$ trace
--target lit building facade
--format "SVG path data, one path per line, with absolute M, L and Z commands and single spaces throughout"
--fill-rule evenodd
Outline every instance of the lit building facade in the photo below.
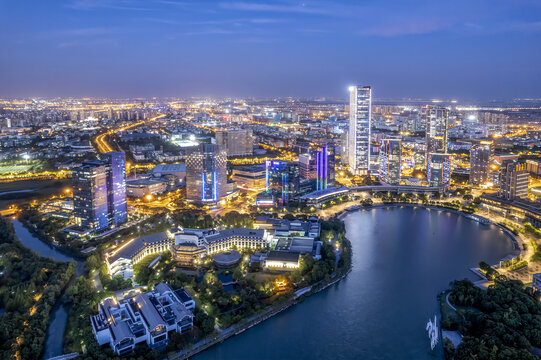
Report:
M 525 163 L 519 163 L 513 160 L 506 160 L 502 163 L 499 180 L 499 187 L 498 196 L 507 200 L 526 199 L 528 194 L 529 174 Z
M 449 184 L 451 174 L 450 163 L 450 154 L 433 153 L 429 153 L 428 156 L 427 179 L 430 187 L 436 187 Z
M 370 148 L 372 95 L 370 86 L 351 86 L 349 90 L 350 92 L 350 112 L 348 140 L 348 162 L 351 173 L 359 175 L 368 175 L 370 167 Z
M 90 161 L 85 163 L 81 166 L 73 170 L 72 177 L 75 221 L 79 226 L 89 229 L 94 232 L 102 231 L 109 227 L 109 223 L 108 214 L 109 210 L 108 203 L 107 178 L 107 168 L 102 162 L 96 161 Z
M 125 152 L 110 152 L 101 155 L 102 160 L 108 164 L 107 175 L 108 208 L 110 225 L 117 226 L 127 221 L 126 181 L 125 162 Z
M 228 129 L 226 130 L 217 130 L 215 134 L 216 145 L 220 146 L 226 150 L 228 156 L 238 156 L 253 155 L 253 131 L 250 129 Z
M 201 144 L 186 157 L 186 199 L 194 202 L 203 204 L 208 203 L 217 203 L 226 195 L 227 175 L 227 155 L 225 150 L 221 147 L 214 144 Z
M 300 184 L 300 171 L 298 163 L 276 160 L 270 160 L 266 162 L 266 191 L 273 194 L 279 205 L 287 205 L 296 195 L 299 190 Z
M 379 158 L 380 176 L 380 180 L 391 185 L 399 185 L 401 178 L 401 151 L 402 143 L 400 139 L 382 139 L 381 144 Z
M 472 144 L 470 151 L 470 171 L 469 180 L 471 184 L 476 185 L 483 185 L 489 182 L 490 178 L 490 164 L 492 160 L 494 152 L 493 141 L 479 141 L 481 142 Z
M 435 153 L 447 153 L 448 145 L 448 122 L 449 116 L 448 111 L 446 108 L 439 106 L 430 106 L 428 105 L 421 108 L 421 116 L 425 119 L 426 125 L 426 154 Z
M 307 153 L 299 155 L 299 160 L 300 176 L 304 179 L 311 179 L 315 180 L 315 185 L 313 190 L 323 190 L 334 186 L 335 182 L 335 147 L 331 144 L 323 144 L 325 145 L 316 146 L 310 149 Z
M 316 185 L 316 190 L 324 190 L 335 185 L 335 147 L 331 144 L 327 144 L 318 148 L 316 155 L 316 178 L 317 182 Z
M 87 161 L 81 166 L 74 169 L 72 175 L 74 206 L 74 214 L 77 225 L 95 232 L 103 231 L 109 228 L 115 227 L 123 223 L 127 220 L 125 157 L 124 152 L 113 152 L 100 155 L 103 160 L 97 161 Z

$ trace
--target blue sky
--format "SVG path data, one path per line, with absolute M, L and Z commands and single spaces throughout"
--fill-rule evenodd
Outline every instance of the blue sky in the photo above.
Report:
M 0 96 L 257 96 L 319 96 L 346 97 L 349 84 L 368 84 L 373 86 L 375 96 L 381 98 L 441 98 L 467 100 L 541 98 L 541 0 L 441 0 L 275 1 L 103 0 L 32 1 L 18 0 L 0 0 Z

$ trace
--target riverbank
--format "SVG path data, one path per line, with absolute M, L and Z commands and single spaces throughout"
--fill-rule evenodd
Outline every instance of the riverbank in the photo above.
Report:
M 66 326 L 67 317 L 69 305 L 65 296 L 65 292 L 79 277 L 85 273 L 85 266 L 83 261 L 67 255 L 62 252 L 57 248 L 43 241 L 21 222 L 17 220 L 11 220 L 15 233 L 15 235 L 22 245 L 42 257 L 48 258 L 61 263 L 66 263 L 75 262 L 76 264 L 73 274 L 64 286 L 52 307 L 49 315 L 44 346 L 42 355 L 44 359 L 61 355 L 63 354 L 63 337 Z
M 354 212 L 379 208 L 416 207 L 445 211 L 461 215 L 467 218 L 481 223 L 485 225 L 494 225 L 507 235 L 512 242 L 515 250 L 519 251 L 521 256 L 525 256 L 525 251 L 523 242 L 521 238 L 513 233 L 509 228 L 486 217 L 475 214 L 475 215 L 458 210 L 443 206 L 406 203 L 392 203 L 388 204 L 376 204 L 368 206 L 361 206 L 357 209 L 348 211 L 344 210 L 334 216 L 341 220 L 347 215 Z M 473 216 L 480 219 L 480 221 L 471 218 Z
M 38 230 L 34 224 L 32 224 L 28 221 L 20 219 L 16 220 L 21 223 L 32 235 L 51 248 L 56 250 L 56 251 L 74 259 L 75 261 L 80 262 L 85 262 L 85 256 L 80 252 L 68 247 L 54 244 L 51 240 L 50 237 L 38 231 Z
M 321 284 L 312 285 L 302 289 L 297 290 L 297 293 L 302 293 L 302 295 L 296 296 L 277 307 L 273 306 L 263 312 L 221 331 L 220 335 L 213 338 L 203 340 L 196 344 L 188 351 L 185 350 L 177 353 L 168 355 L 168 359 L 173 360 L 184 360 L 194 356 L 208 349 L 225 341 L 230 338 L 240 334 L 249 329 L 275 316 L 297 304 L 302 303 L 305 298 L 318 293 L 343 280 L 351 271 L 351 266 L 346 272 L 336 278 L 325 284 Z M 302 291 L 306 289 L 310 289 L 307 291 Z

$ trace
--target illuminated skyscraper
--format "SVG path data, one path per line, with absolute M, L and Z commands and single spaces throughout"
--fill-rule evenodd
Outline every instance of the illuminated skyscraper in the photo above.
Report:
M 349 88 L 350 94 L 350 115 L 348 139 L 348 162 L 350 171 L 354 174 L 361 175 L 368 175 L 370 166 L 370 145 L 371 123 L 371 101 L 372 99 L 370 86 L 352 86 Z
M 286 205 L 295 197 L 299 190 L 300 184 L 300 174 L 299 165 L 296 163 L 278 160 L 266 161 L 266 192 L 273 195 L 279 205 Z
M 107 171 L 108 207 L 110 225 L 118 226 L 119 224 L 124 223 L 127 219 L 126 185 L 125 158 L 124 152 L 110 152 L 101 155 L 102 160 L 107 163 L 108 167 Z
M 483 185 L 489 182 L 490 164 L 494 152 L 493 145 L 493 141 L 479 141 L 481 142 L 472 144 L 470 151 L 470 171 L 469 180 L 471 184 L 476 185 Z
M 322 190 L 326 189 L 335 185 L 335 150 L 334 145 L 330 144 L 326 144 L 323 146 L 319 147 L 316 153 L 316 163 L 317 177 L 316 190 Z
M 217 145 L 204 143 L 198 146 L 186 157 L 186 199 L 198 203 L 217 203 L 226 195 L 227 173 L 227 154 L 224 148 Z
M 323 145 L 314 146 L 309 149 L 307 153 L 299 155 L 299 160 L 300 176 L 305 179 L 315 179 L 315 190 L 322 190 L 335 185 L 335 149 L 333 144 L 325 144 Z
M 102 231 L 109 227 L 109 219 L 108 215 L 109 211 L 108 204 L 107 179 L 107 167 L 102 161 L 89 161 L 74 170 L 72 175 L 74 208 L 74 214 L 76 223 L 82 227 L 89 229 L 94 232 Z
M 528 194 L 529 175 L 525 163 L 519 163 L 513 160 L 504 160 L 502 164 L 499 181 L 499 187 L 498 196 L 510 200 L 514 200 L 518 198 L 526 199 Z
M 401 139 L 382 139 L 381 144 L 379 158 L 380 180 L 391 185 L 400 185 L 401 165 Z
M 78 168 L 74 169 L 72 176 L 74 203 L 74 213 L 77 224 L 94 232 L 98 232 L 110 228 L 115 227 L 127 221 L 126 189 L 125 182 L 125 156 L 123 152 L 111 152 L 101 155 L 102 160 L 88 161 Z
M 448 111 L 446 108 L 439 106 L 432 106 L 426 105 L 421 110 L 421 116 L 426 120 L 426 154 L 435 153 L 447 153 L 448 141 Z
M 450 166 L 450 154 L 432 153 L 428 154 L 428 159 L 427 178 L 429 186 L 434 187 L 445 185 L 448 185 L 449 183 L 451 173 Z

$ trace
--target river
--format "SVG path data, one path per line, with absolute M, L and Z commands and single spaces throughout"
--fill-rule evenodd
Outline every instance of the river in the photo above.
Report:
M 43 359 L 48 359 L 52 357 L 58 356 L 63 354 L 63 337 L 66 325 L 69 307 L 61 301 L 57 301 L 51 313 L 47 333 L 46 341 L 44 349 Z M 50 245 L 43 242 L 34 236 L 25 228 L 21 222 L 13 219 L 12 223 L 14 227 L 16 235 L 23 245 L 33 250 L 42 256 L 51 258 L 57 261 L 64 262 L 77 261 L 75 276 L 81 276 L 84 272 L 84 262 L 67 255 Z
M 497 226 L 480 224 L 461 215 L 443 210 L 407 207 L 368 209 L 352 213 L 343 218 L 353 249 L 353 267 L 351 273 L 342 281 L 268 320 L 196 356 L 196 360 L 215 359 L 433 359 L 442 358 L 442 347 L 431 352 L 425 328 L 426 322 L 440 312 L 436 297 L 452 280 L 467 278 L 478 280 L 469 268 L 477 266 L 481 260 L 494 264 L 513 251 L 513 243 Z

